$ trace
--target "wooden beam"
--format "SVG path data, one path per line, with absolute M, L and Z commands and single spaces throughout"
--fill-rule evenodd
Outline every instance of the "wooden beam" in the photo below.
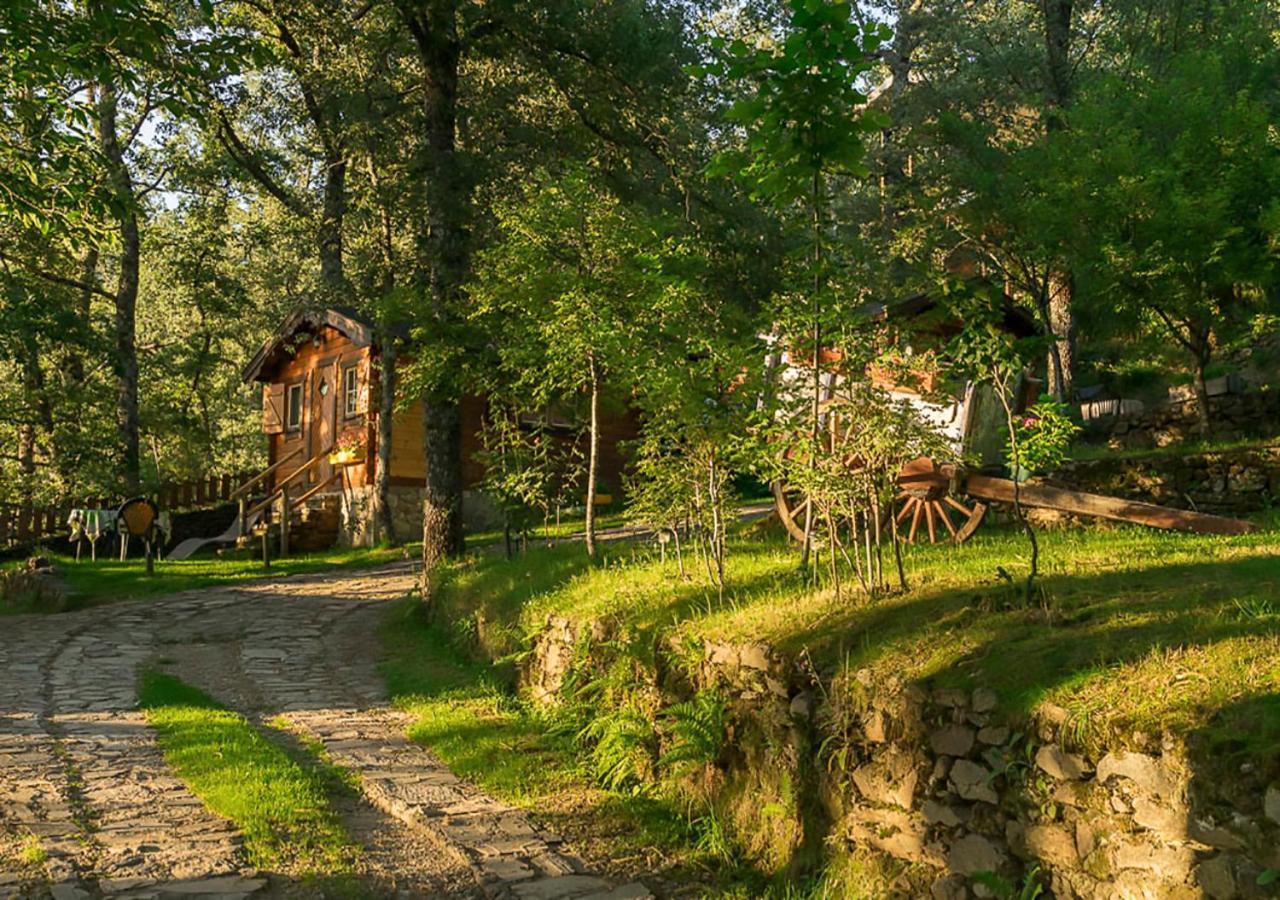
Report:
M 1018 493 L 1020 504 L 1030 507 L 1054 509 L 1066 513 L 1134 523 L 1157 528 L 1190 531 L 1209 534 L 1238 535 L 1256 531 L 1258 526 L 1248 521 L 1169 508 L 1147 503 L 1065 489 L 1030 482 L 1020 485 Z M 1014 484 L 1011 480 L 971 474 L 965 479 L 964 490 L 971 496 L 993 502 L 1012 503 Z

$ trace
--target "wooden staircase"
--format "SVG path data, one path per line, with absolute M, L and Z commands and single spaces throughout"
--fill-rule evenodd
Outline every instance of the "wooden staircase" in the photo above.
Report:
M 341 510 L 336 498 L 321 493 L 341 478 L 340 470 L 335 469 L 329 477 L 307 487 L 305 477 L 333 451 L 332 444 L 293 469 L 269 492 L 255 494 L 253 489 L 302 455 L 302 447 L 297 448 L 241 485 L 233 495 L 239 504 L 240 538 L 238 542 L 242 546 L 266 533 L 267 539 L 278 538 L 279 555 L 283 556 L 296 551 L 311 552 L 330 548 L 337 541 L 340 526 Z

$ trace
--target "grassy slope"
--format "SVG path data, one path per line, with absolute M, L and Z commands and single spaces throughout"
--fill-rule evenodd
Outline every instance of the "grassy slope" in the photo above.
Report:
M 1069 709 L 1084 741 L 1130 730 L 1189 732 L 1205 728 L 1229 750 L 1262 754 L 1280 738 L 1280 537 L 1274 524 L 1258 534 L 1233 538 L 1165 533 L 1134 527 L 1049 532 L 1041 535 L 1046 606 L 1025 610 L 995 573 L 1000 566 L 1016 575 L 1026 569 L 1027 549 L 1020 535 L 988 527 L 964 547 L 925 546 L 906 549 L 909 591 L 870 603 L 855 595 L 836 600 L 831 590 L 810 591 L 795 568 L 795 552 L 776 539 L 739 540 L 732 549 L 725 600 L 721 603 L 704 576 L 678 580 L 671 559 L 662 567 L 647 549 L 610 547 L 603 565 L 589 568 L 576 546 L 537 551 L 513 563 L 491 558 L 472 559 L 459 567 L 443 596 L 443 619 L 471 633 L 478 611 L 485 651 L 494 656 L 517 649 L 521 633 L 535 632 L 550 611 L 580 618 L 611 614 L 642 627 L 663 627 L 698 636 L 769 641 L 795 653 L 805 648 L 829 672 L 844 663 L 949 684 L 981 683 L 997 689 L 1010 709 L 1028 711 L 1047 700 Z
M 139 700 L 149 723 L 156 731 L 167 762 L 212 811 L 233 821 L 242 834 L 250 864 L 296 875 L 329 877 L 350 872 L 354 848 L 328 801 L 326 779 L 316 767 L 305 767 L 280 748 L 267 740 L 244 717 L 221 707 L 203 693 L 168 675 L 150 674 L 144 677 Z
M 260 559 L 203 557 L 186 560 L 157 562 L 153 577 L 146 577 L 144 559 L 136 558 L 125 561 L 103 559 L 93 562 L 55 555 L 51 557 L 59 576 L 65 581 L 70 595 L 67 609 L 75 609 L 112 601 L 154 597 L 196 588 L 225 585 L 246 580 L 374 565 L 401 559 L 404 553 L 416 558 L 418 551 L 411 545 L 403 548 L 340 549 L 273 560 L 269 569 L 264 569 Z M 0 605 L 0 615 L 39 611 Z
M 394 703 L 415 716 L 409 737 L 429 747 L 456 773 L 512 804 L 535 811 L 552 829 L 572 839 L 576 848 L 625 876 L 665 874 L 683 881 L 685 868 L 702 862 L 703 855 L 690 845 L 690 831 L 682 811 L 650 796 L 612 793 L 592 787 L 571 736 L 558 733 L 501 688 L 490 666 L 464 658 L 450 643 L 448 636 L 425 622 L 413 600 L 398 605 L 384 623 L 382 635 L 386 655 L 383 670 Z

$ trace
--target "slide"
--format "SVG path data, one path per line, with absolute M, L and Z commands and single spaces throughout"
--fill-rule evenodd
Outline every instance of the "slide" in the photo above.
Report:
M 169 561 L 186 560 L 205 545 L 233 543 L 241 536 L 240 520 L 238 515 L 226 530 L 220 535 L 207 538 L 189 538 L 181 542 L 168 553 L 165 558 Z M 260 517 L 260 512 L 249 517 L 247 527 L 251 529 Z

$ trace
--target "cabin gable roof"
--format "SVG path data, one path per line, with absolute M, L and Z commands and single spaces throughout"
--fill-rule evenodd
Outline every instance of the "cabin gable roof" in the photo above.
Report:
M 375 327 L 371 321 L 352 308 L 343 306 L 331 306 L 319 309 L 298 307 L 285 318 L 272 336 L 263 345 L 242 371 L 243 382 L 268 381 L 278 366 L 285 361 L 289 352 L 287 345 L 290 339 L 302 330 L 313 330 L 328 326 L 333 328 L 345 336 L 358 348 L 375 346 Z

